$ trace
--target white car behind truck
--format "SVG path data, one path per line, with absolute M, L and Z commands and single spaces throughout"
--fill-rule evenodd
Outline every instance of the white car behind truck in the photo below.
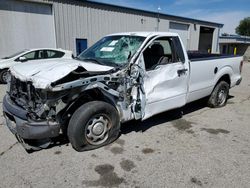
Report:
M 29 49 L 21 51 L 6 57 L 1 58 L 0 61 L 0 83 L 6 83 L 7 81 L 8 73 L 8 69 L 12 66 L 16 65 L 17 64 L 24 63 L 29 61 L 33 61 L 33 63 L 34 63 L 40 60 L 58 58 L 66 58 L 71 59 L 73 54 L 72 55 L 72 51 L 65 50 L 61 49 L 47 48 L 40 48 L 38 49 Z
M 156 114 L 172 109 L 181 107 L 190 102 L 207 97 L 209 106 L 214 107 L 220 107 L 226 104 L 230 88 L 241 83 L 242 57 L 196 54 L 187 54 L 185 49 L 178 35 L 173 33 L 159 32 L 135 32 L 133 33 L 121 33 L 106 36 L 91 47 L 80 54 L 76 59 L 68 60 L 56 60 L 52 63 L 46 61 L 34 64 L 30 63 L 17 65 L 11 68 L 11 79 L 8 85 L 8 90 L 3 101 L 3 112 L 8 126 L 11 131 L 23 145 L 26 150 L 36 150 L 48 146 L 53 138 L 65 133 L 74 149 L 81 151 L 98 148 L 111 142 L 119 136 L 120 123 L 134 119 L 144 120 Z

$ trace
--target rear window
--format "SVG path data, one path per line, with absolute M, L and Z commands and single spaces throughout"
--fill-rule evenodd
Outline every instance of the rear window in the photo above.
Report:
M 47 57 L 50 58 L 59 58 L 63 57 L 65 53 L 64 52 L 49 50 L 47 50 Z

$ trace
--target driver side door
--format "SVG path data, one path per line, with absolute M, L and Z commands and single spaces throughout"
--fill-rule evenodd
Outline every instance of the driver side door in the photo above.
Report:
M 145 96 L 145 105 L 143 119 L 146 119 L 156 114 L 185 105 L 188 88 L 189 72 L 189 68 L 188 63 L 183 53 L 182 47 L 178 37 L 161 37 L 154 40 L 144 51 L 142 56 L 144 61 L 145 67 L 144 83 L 143 84 Z

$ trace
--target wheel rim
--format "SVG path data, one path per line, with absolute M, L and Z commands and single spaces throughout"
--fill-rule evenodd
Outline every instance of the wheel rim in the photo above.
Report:
M 217 100 L 219 105 L 222 105 L 226 102 L 227 98 L 227 92 L 226 88 L 222 88 L 218 93 L 218 100 Z
M 87 124 L 85 133 L 87 141 L 91 144 L 94 145 L 99 145 L 105 142 L 108 138 L 108 132 L 110 128 L 110 120 L 104 115 L 97 115 L 89 120 Z
M 2 80 L 5 82 L 9 81 L 8 80 L 8 75 L 9 75 L 7 71 L 6 71 L 2 73 Z

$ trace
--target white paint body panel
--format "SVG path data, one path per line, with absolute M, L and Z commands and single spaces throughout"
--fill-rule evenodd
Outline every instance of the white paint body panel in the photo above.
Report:
M 154 115 L 165 111 L 183 106 L 188 103 L 202 98 L 210 95 L 219 79 L 226 74 L 229 75 L 231 83 L 231 87 L 235 86 L 236 83 L 241 77 L 239 68 L 242 57 L 220 58 L 196 61 L 190 62 L 187 55 L 185 45 L 180 38 L 181 45 L 184 52 L 185 59 L 185 63 L 175 63 L 164 65 L 158 67 L 154 70 L 145 72 L 144 80 L 145 100 L 144 109 L 143 120 L 148 118 Z M 152 35 L 156 35 L 160 37 L 165 36 L 176 36 L 181 37 L 175 33 L 167 33 L 157 32 L 155 33 L 150 33 L 148 36 L 144 33 L 139 33 L 140 35 L 145 36 L 152 37 Z M 186 74 L 179 76 L 177 75 L 177 71 L 182 69 L 187 69 Z M 215 75 L 214 71 L 217 66 L 218 71 Z
M 142 119 L 147 119 L 153 115 L 159 113 L 178 107 L 185 105 L 186 101 L 186 96 L 188 89 L 188 74 L 184 74 L 180 76 L 177 73 L 178 70 L 186 68 L 184 63 L 179 62 L 179 63 L 168 64 L 166 65 L 162 65 L 153 70 L 146 72 L 144 79 L 144 83 L 146 102 L 144 118 Z
M 23 81 L 29 81 L 33 82 L 34 87 L 37 88 L 41 89 L 45 89 L 49 88 L 51 83 L 56 81 L 64 77 L 74 70 L 75 70 L 79 67 L 83 67 L 84 68 L 88 71 L 107 71 L 112 69 L 113 67 L 99 65 L 94 63 L 80 61 L 72 59 L 52 59 L 50 60 L 46 60 L 48 61 L 41 60 L 34 62 L 30 61 L 30 62 L 23 64 L 19 64 L 14 66 L 10 68 L 11 74 L 17 78 Z
M 241 77 L 239 69 L 240 63 L 242 59 L 242 57 L 234 57 L 230 58 L 221 58 L 210 60 L 205 60 L 190 62 L 190 73 L 189 90 L 187 100 L 187 102 L 191 102 L 193 101 L 207 96 L 210 95 L 215 85 L 222 76 L 227 74 L 230 78 L 231 82 L 231 87 L 235 86 L 236 83 Z M 218 71 L 215 75 L 214 71 L 217 66 Z

